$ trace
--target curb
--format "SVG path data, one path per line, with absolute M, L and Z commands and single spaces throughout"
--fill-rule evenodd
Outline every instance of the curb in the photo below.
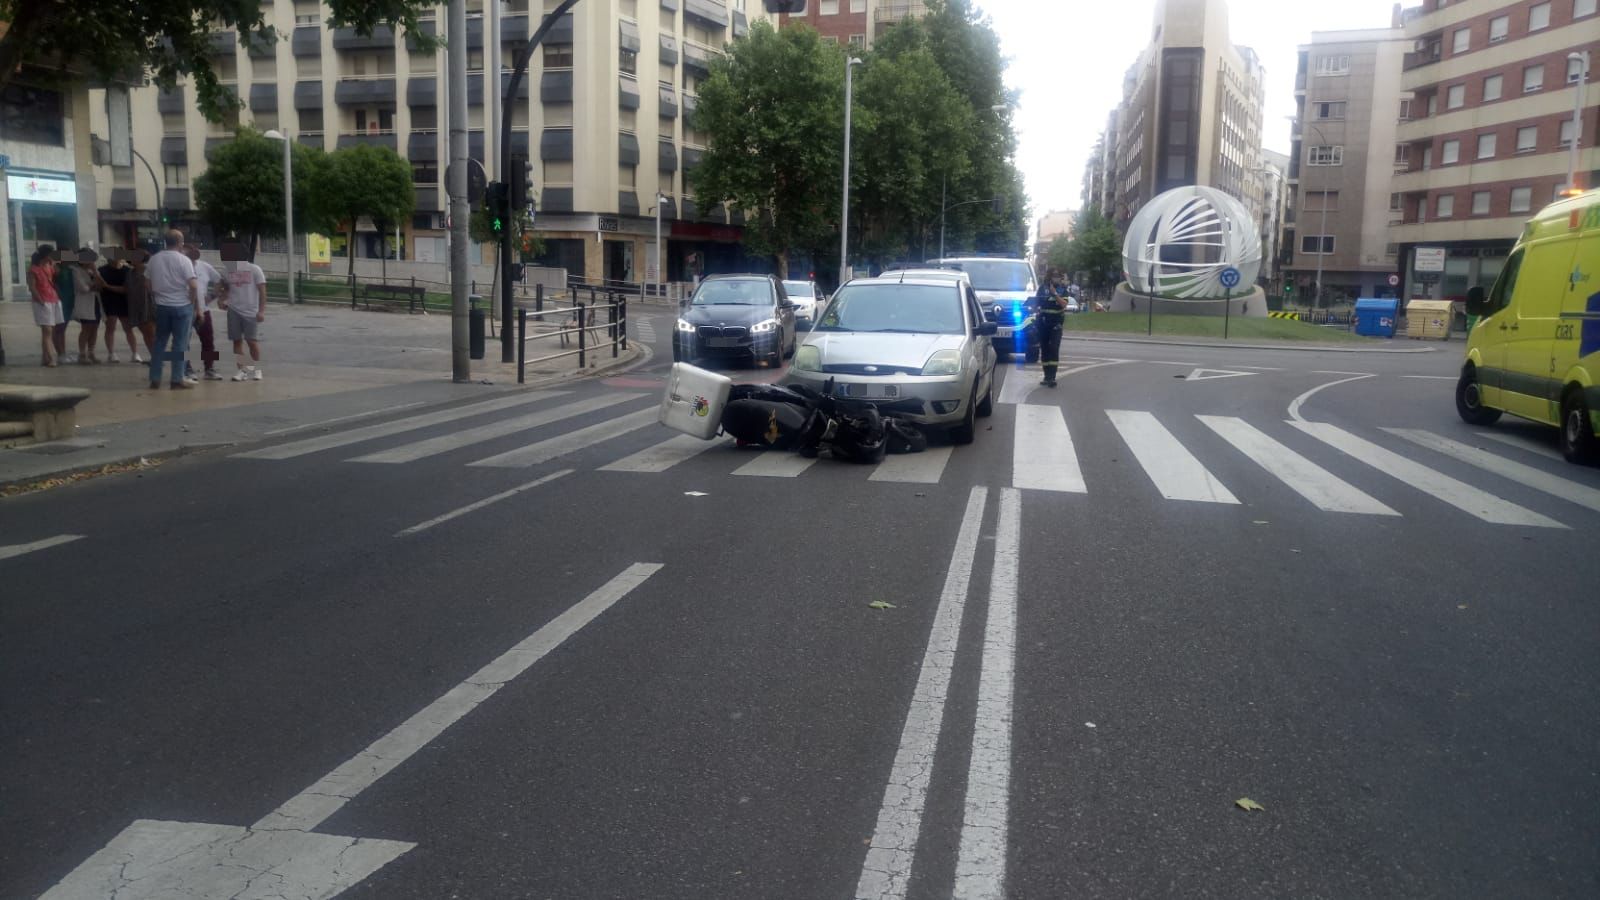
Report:
M 162 447 L 153 451 L 133 452 L 91 464 L 80 464 L 19 478 L 0 477 L 0 488 L 29 484 L 51 479 L 66 478 L 103 469 L 107 467 L 131 465 L 142 460 L 162 462 L 187 456 L 233 446 L 233 442 L 206 442 L 194 444 L 184 444 Z
M 1069 333 L 1063 334 L 1063 340 L 1077 340 L 1090 342 L 1143 344 L 1152 345 L 1193 347 L 1217 349 L 1237 349 L 1275 351 L 1410 354 L 1437 352 L 1439 348 L 1429 346 L 1410 348 L 1372 347 L 1353 347 L 1330 344 L 1243 344 L 1174 340 L 1145 337 L 1128 337 L 1114 336 L 1104 333 Z

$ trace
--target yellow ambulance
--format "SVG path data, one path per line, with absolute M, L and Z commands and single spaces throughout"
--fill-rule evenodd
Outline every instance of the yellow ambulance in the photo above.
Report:
M 1486 292 L 1479 286 L 1468 291 L 1467 314 L 1479 317 L 1470 333 L 1465 360 L 1456 391 L 1457 412 L 1467 423 L 1483 427 L 1494 423 L 1503 412 L 1559 427 L 1561 448 L 1568 461 L 1595 461 L 1600 455 L 1600 301 L 1600 192 L 1599 188 L 1555 202 L 1529 221 L 1494 285 Z

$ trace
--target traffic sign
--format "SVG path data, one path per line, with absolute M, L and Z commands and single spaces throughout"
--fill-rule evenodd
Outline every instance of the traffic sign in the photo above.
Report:
M 1414 271 L 1421 273 L 1426 272 L 1443 272 L 1445 267 L 1446 250 L 1442 247 L 1417 247 L 1414 252 Z
M 1232 288 L 1238 285 L 1240 281 L 1241 275 L 1240 271 L 1236 268 L 1230 266 L 1222 270 L 1219 276 L 1220 283 L 1226 288 Z
M 1387 281 L 1390 287 L 1394 287 L 1400 285 L 1400 277 L 1396 274 L 1389 274 Z

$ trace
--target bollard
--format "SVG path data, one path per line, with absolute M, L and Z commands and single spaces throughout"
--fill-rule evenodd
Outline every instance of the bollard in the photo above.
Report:
M 586 344 L 587 320 L 584 304 L 580 301 L 576 306 L 576 316 L 578 324 L 578 366 L 581 370 L 586 367 Z
M 538 283 L 535 289 L 535 311 L 542 312 L 544 308 L 544 283 Z
M 518 311 L 517 334 L 517 349 L 518 383 L 521 384 L 525 382 L 525 351 L 527 310 L 519 307 Z
M 484 359 L 485 347 L 485 333 L 484 312 L 478 305 L 482 298 L 476 294 L 470 294 L 469 299 L 469 355 L 471 359 L 478 360 Z
M 619 355 L 618 342 L 618 328 L 617 305 L 620 299 L 620 294 L 612 294 L 609 299 L 611 301 L 608 308 L 608 328 L 611 344 L 611 356 L 616 359 Z
M 620 299 L 618 311 L 618 324 L 621 350 L 627 351 L 627 308 L 626 297 Z

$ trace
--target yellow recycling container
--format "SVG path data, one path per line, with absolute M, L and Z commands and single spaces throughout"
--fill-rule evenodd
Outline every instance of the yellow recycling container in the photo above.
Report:
M 1433 340 L 1447 340 L 1449 333 L 1452 314 L 1452 302 L 1443 300 L 1412 300 L 1406 305 L 1407 323 L 1407 337 L 1412 339 Z

